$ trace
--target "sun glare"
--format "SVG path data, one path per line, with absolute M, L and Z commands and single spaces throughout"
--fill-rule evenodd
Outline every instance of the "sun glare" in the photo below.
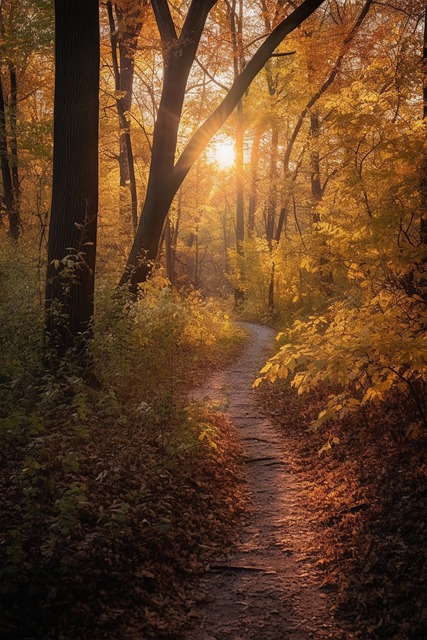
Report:
M 232 142 L 218 142 L 215 147 L 215 159 L 221 168 L 229 168 L 234 164 L 235 160 L 235 153 L 234 146 Z

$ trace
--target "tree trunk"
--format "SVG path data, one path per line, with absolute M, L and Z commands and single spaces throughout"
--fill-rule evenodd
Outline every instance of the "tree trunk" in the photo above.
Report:
M 244 293 L 243 289 L 240 285 L 244 280 L 243 260 L 244 256 L 244 233 L 245 229 L 244 220 L 244 190 L 243 185 L 244 163 L 244 117 L 243 102 L 241 98 L 237 104 L 236 113 L 235 156 L 236 200 L 236 250 L 238 255 L 239 269 L 239 282 L 235 288 L 234 293 L 234 297 L 236 306 L 240 306 L 244 300 Z M 233 57 L 234 78 L 238 77 L 243 68 L 242 28 L 243 14 L 242 0 L 239 0 L 239 9 L 236 8 L 237 0 L 232 0 L 231 4 L 227 3 L 230 15 L 230 23 Z
M 280 211 L 280 212 L 276 229 L 275 238 L 276 243 L 278 244 L 281 238 L 281 235 L 284 228 L 286 228 L 287 214 L 287 209 L 286 207 L 282 207 Z
M 129 189 L 131 204 L 131 222 L 134 236 L 136 232 L 138 220 L 136 179 L 135 174 L 133 149 L 130 130 L 131 126 L 129 114 L 132 102 L 135 56 L 139 34 L 142 28 L 142 10 L 146 4 L 146 0 L 142 0 L 141 4 L 129 4 L 125 9 L 116 7 L 117 25 L 115 20 L 111 1 L 107 1 L 107 9 L 109 20 L 113 67 L 115 82 L 115 88 L 117 93 L 116 102 L 119 120 L 120 134 L 119 164 L 121 193 L 120 198 L 120 211 L 125 214 L 128 207 L 127 199 L 124 193 Z
M 259 153 L 261 137 L 264 131 L 264 127 L 258 126 L 255 131 L 251 149 L 250 166 L 250 188 L 248 210 L 248 235 L 253 237 L 255 229 L 255 214 L 257 207 L 257 194 L 258 172 Z
M 54 143 L 52 200 L 48 252 L 48 266 L 46 296 L 47 324 L 47 345 L 62 356 L 69 347 L 80 347 L 83 355 L 94 309 L 94 282 L 96 251 L 98 198 L 98 121 L 99 99 L 99 29 L 98 0 L 87 0 L 77 3 L 73 0 L 55 0 L 55 66 Z
M 192 1 L 180 37 L 177 37 L 167 3 L 159 0 L 153 0 L 153 6 L 164 45 L 164 72 L 163 89 L 154 130 L 151 162 L 145 201 L 134 242 L 130 254 L 126 270 L 121 279 L 120 286 L 131 280 L 134 292 L 138 283 L 145 281 L 151 270 L 153 262 L 156 258 L 165 220 L 174 197 L 179 187 L 173 180 L 174 164 L 178 131 L 188 77 L 195 57 L 198 45 L 209 11 L 215 3 L 214 0 Z
M 162 95 L 154 131 L 152 155 L 146 198 L 132 249 L 123 275 L 119 284 L 124 285 L 130 282 L 132 291 L 136 291 L 138 283 L 143 282 L 150 274 L 150 266 L 156 257 L 163 228 L 172 200 L 183 181 L 200 154 L 234 109 L 254 79 L 282 40 L 323 4 L 324 0 L 306 0 L 271 32 L 233 83 L 228 93 L 220 104 L 194 134 L 175 164 L 177 134 L 187 80 L 208 13 L 217 0 L 192 0 L 180 37 L 176 36 L 174 25 L 166 0 L 151 0 L 165 47 L 165 69 Z
M 12 181 L 15 199 L 16 210 L 19 217 L 20 211 L 20 187 L 18 163 L 17 121 L 17 79 L 15 66 L 10 60 L 8 64 L 9 69 L 10 85 L 10 102 L 9 106 L 10 120 L 10 147 L 12 158 Z
M 427 152 L 425 152 L 421 172 L 421 208 L 420 231 L 420 235 L 421 243 L 427 245 Z M 424 18 L 423 56 L 423 118 L 425 127 L 427 127 L 427 6 L 426 8 Z
M 271 148 L 270 157 L 269 180 L 269 195 L 267 207 L 266 236 L 269 249 L 271 255 L 274 249 L 273 242 L 275 238 L 277 199 L 277 167 L 278 149 L 279 129 L 276 121 L 273 121 L 271 127 Z M 268 299 L 268 305 L 271 312 L 274 308 L 275 263 L 273 259 L 270 277 Z
M 312 111 L 310 114 L 310 127 L 311 149 L 310 159 L 311 169 L 310 179 L 311 183 L 311 190 L 313 198 L 313 207 L 312 218 L 314 225 L 320 222 L 320 216 L 317 209 L 318 204 L 320 204 L 322 197 L 322 190 L 320 176 L 320 158 L 319 154 L 318 141 L 320 130 L 320 125 L 319 116 L 317 111 Z
M 175 286 L 174 260 L 173 257 L 173 237 L 172 224 L 170 218 L 168 217 L 165 229 L 165 248 L 166 270 L 168 278 L 172 288 L 176 287 Z
M 313 200 L 312 218 L 314 230 L 319 232 L 320 215 L 318 210 L 318 206 L 321 202 L 323 195 L 323 190 L 321 182 L 321 172 L 319 148 L 320 120 L 317 111 L 312 111 L 310 115 L 311 156 L 311 188 Z M 332 295 L 331 285 L 333 284 L 333 277 L 328 258 L 322 254 L 319 261 L 320 269 L 320 287 L 328 296 Z M 327 246 L 323 238 L 320 245 L 326 250 Z
M 244 248 L 244 201 L 243 182 L 244 160 L 243 156 L 244 142 L 244 126 L 243 105 L 241 100 L 237 105 L 236 142 L 235 146 L 236 192 L 236 248 L 239 259 L 240 266 L 239 281 L 243 283 L 245 277 L 243 268 Z M 242 304 L 244 300 L 244 289 L 238 284 L 235 289 L 234 294 L 235 304 L 238 306 Z
M 170 213 L 168 217 L 165 230 L 165 242 L 166 266 L 168 277 L 171 284 L 172 288 L 176 288 L 177 284 L 176 271 L 176 263 L 177 245 L 182 209 L 182 187 L 178 194 L 176 212 L 174 217 L 176 222 L 172 221 Z
M 20 229 L 20 219 L 14 192 L 13 184 L 13 180 L 8 150 L 8 144 L 6 124 L 5 107 L 4 94 L 2 80 L 0 74 L 0 157 L 4 196 L 5 208 L 9 223 L 9 234 L 12 240 L 17 241 L 19 237 Z
M 266 229 L 266 237 L 270 251 L 272 250 L 273 242 L 275 235 L 276 220 L 277 198 L 277 170 L 278 144 L 279 132 L 277 122 L 273 121 L 271 127 L 271 147 L 270 156 L 269 179 L 269 194 L 267 206 Z

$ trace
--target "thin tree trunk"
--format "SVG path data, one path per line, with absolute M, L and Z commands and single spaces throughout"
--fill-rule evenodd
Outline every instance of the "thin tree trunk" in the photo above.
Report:
M 321 181 L 321 171 L 319 149 L 320 119 L 317 111 L 312 111 L 310 115 L 311 156 L 310 158 L 311 162 L 311 189 L 313 201 L 312 218 L 314 230 L 319 232 L 319 224 L 321 220 L 318 207 L 322 200 L 323 192 Z M 333 282 L 333 275 L 329 265 L 329 261 L 325 255 L 321 255 L 319 262 L 320 264 L 320 287 L 328 296 L 332 294 L 331 286 Z M 325 250 L 327 247 L 326 242 L 323 238 L 321 245 Z
M 199 290 L 199 225 L 197 222 L 195 229 L 194 237 L 195 253 L 195 267 L 194 286 L 195 290 Z
M 244 293 L 243 289 L 240 285 L 244 279 L 243 263 L 244 255 L 244 233 L 245 229 L 244 220 L 244 196 L 243 185 L 244 163 L 244 115 L 243 102 L 241 98 L 237 104 L 236 113 L 235 158 L 236 192 L 236 248 L 238 256 L 239 268 L 239 284 L 235 287 L 234 296 L 237 307 L 242 304 L 244 300 Z M 237 78 L 243 68 L 242 29 L 243 11 L 242 0 L 239 0 L 239 8 L 238 13 L 236 8 L 237 0 L 233 0 L 231 4 L 227 3 L 230 13 L 230 23 L 233 53 L 233 57 L 234 77 Z
M 275 235 L 277 200 L 277 165 L 278 151 L 279 129 L 276 121 L 273 121 L 271 127 L 271 145 L 270 158 L 269 181 L 269 195 L 267 207 L 266 234 L 267 242 L 271 256 L 274 250 L 273 243 Z M 275 264 L 273 259 L 270 277 L 268 299 L 268 305 L 271 312 L 274 308 L 274 296 L 275 274 Z
M 9 234 L 13 241 L 18 241 L 20 230 L 20 218 L 16 203 L 13 185 L 13 181 L 8 150 L 8 145 L 6 123 L 4 94 L 1 73 L 0 76 L 0 157 L 4 196 L 5 208 L 9 223 Z
M 176 273 L 175 269 L 176 261 L 177 241 L 181 216 L 182 200 L 182 189 L 179 190 L 175 224 L 173 224 L 170 215 L 168 217 L 165 230 L 165 249 L 166 267 L 168 278 L 173 289 L 176 288 Z
M 278 148 L 279 131 L 277 122 L 273 121 L 271 127 L 271 145 L 270 156 L 269 179 L 269 194 L 267 206 L 266 233 L 267 240 L 270 251 L 272 250 L 273 241 L 275 237 L 277 198 L 277 170 Z
M 135 169 L 131 135 L 130 131 L 131 127 L 129 115 L 132 103 L 134 71 L 135 56 L 139 34 L 142 28 L 142 8 L 146 4 L 145 0 L 135 6 L 131 5 L 122 10 L 116 7 L 117 25 L 114 16 L 112 2 L 108 0 L 107 9 L 109 20 L 113 68 L 117 95 L 116 100 L 119 122 L 120 134 L 119 164 L 121 193 L 120 197 L 120 205 L 121 213 L 126 212 L 127 204 L 124 194 L 125 190 L 129 189 L 131 201 L 131 222 L 134 236 L 136 232 L 138 220 L 138 208 Z
M 421 172 L 421 208 L 420 231 L 421 244 L 427 244 L 427 152 L 425 152 Z M 426 6 L 424 17 L 423 57 L 423 118 L 425 126 L 427 126 L 427 8 Z
M 13 63 L 10 60 L 8 66 L 9 67 L 10 87 L 10 102 L 9 106 L 10 120 L 10 146 L 12 158 L 12 181 L 15 199 L 15 205 L 19 216 L 20 213 L 20 200 L 21 194 L 19 177 L 18 160 L 17 122 L 17 82 L 16 69 Z
M 244 229 L 244 203 L 243 180 L 243 173 L 244 167 L 243 158 L 244 136 L 243 107 L 242 103 L 240 101 L 237 106 L 236 146 L 235 144 L 236 155 L 235 159 L 236 171 L 236 244 L 239 254 L 243 255 Z
M 320 173 L 320 159 L 318 143 L 319 142 L 320 124 L 319 115 L 317 111 L 312 111 L 310 114 L 310 127 L 311 149 L 310 159 L 311 169 L 310 179 L 311 183 L 311 189 L 313 200 L 312 218 L 314 225 L 320 222 L 320 216 L 317 207 L 320 203 L 322 198 L 322 191 Z
M 285 227 L 286 227 L 287 215 L 287 209 L 285 206 L 281 208 L 276 229 L 275 238 L 275 242 L 278 244 L 281 238 L 282 232 Z
M 259 153 L 261 137 L 264 131 L 264 126 L 258 126 L 255 130 L 251 151 L 250 164 L 250 189 L 248 209 L 248 235 L 253 237 L 255 229 L 255 214 L 258 202 L 257 194 L 258 174 Z
M 173 265 L 173 258 L 172 239 L 173 237 L 172 228 L 170 217 L 168 217 L 165 229 L 165 249 L 166 269 L 167 275 L 172 288 L 176 287 L 175 286 L 175 277 Z
M 237 118 L 236 129 L 235 159 L 236 175 L 236 248 L 240 264 L 239 271 L 239 283 L 244 281 L 244 272 L 243 268 L 244 252 L 244 202 L 243 181 L 244 161 L 243 157 L 244 139 L 244 123 L 243 106 L 242 101 L 238 102 L 236 114 Z M 235 288 L 234 295 L 236 305 L 241 305 L 244 300 L 244 292 L 242 287 L 238 284 Z

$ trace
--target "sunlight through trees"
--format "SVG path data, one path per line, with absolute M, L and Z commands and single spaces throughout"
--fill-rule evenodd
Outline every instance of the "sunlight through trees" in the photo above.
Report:
M 422 452 L 427 428 L 427 13 L 425 0 L 177 0 L 84 0 L 0 0 L 0 417 L 0 437 L 4 440 L 5 486 L 23 506 L 6 508 L 4 593 L 33 598 L 32 574 L 41 594 L 57 592 L 48 582 L 50 562 L 66 574 L 72 559 L 60 560 L 68 537 L 83 535 L 88 521 L 106 526 L 106 567 L 134 499 L 151 535 L 169 533 L 171 502 L 157 505 L 153 519 L 141 504 L 140 487 L 127 482 L 126 465 L 137 456 L 155 466 L 171 458 L 191 467 L 193 451 L 200 446 L 219 467 L 222 448 L 215 436 L 216 419 L 191 406 L 189 390 L 213 368 L 233 357 L 244 338 L 234 319 L 266 324 L 278 331 L 275 348 L 254 383 L 279 415 L 284 388 L 304 416 L 321 453 L 333 456 L 347 426 L 350 439 L 367 424 L 384 447 Z M 115 477 L 125 488 L 107 515 L 97 511 L 106 479 Z M 112 445 L 100 444 L 103 423 L 113 430 Z M 121 449 L 121 469 L 113 474 L 114 447 Z M 109 473 L 94 464 L 101 447 Z M 420 627 L 394 639 L 420 637 Z M 134 520 L 125 535 L 135 536 Z M 126 443 L 118 445 L 122 426 Z

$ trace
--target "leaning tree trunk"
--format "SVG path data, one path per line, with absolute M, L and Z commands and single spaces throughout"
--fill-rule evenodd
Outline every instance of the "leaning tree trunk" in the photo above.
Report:
M 164 45 L 165 69 L 162 94 L 153 136 L 152 156 L 146 197 L 135 238 L 120 285 L 130 284 L 131 290 L 136 291 L 139 283 L 144 282 L 150 273 L 152 263 L 156 258 L 165 220 L 174 197 L 186 176 L 203 150 L 232 112 L 245 93 L 252 81 L 264 66 L 282 40 L 314 12 L 326 0 L 306 0 L 276 27 L 261 45 L 235 80 L 225 98 L 193 135 L 176 162 L 175 158 L 178 130 L 187 80 L 195 57 L 198 44 L 210 9 L 216 4 L 216 0 L 192 0 L 181 34 L 178 39 L 167 2 L 163 0 L 151 0 Z
M 52 202 L 48 252 L 48 267 L 46 293 L 47 325 L 47 344 L 61 356 L 71 347 L 79 346 L 84 352 L 94 308 L 94 281 L 96 249 L 98 198 L 98 121 L 99 99 L 99 0 L 86 0 L 80 3 L 73 0 L 55 0 L 55 62 L 54 145 Z

